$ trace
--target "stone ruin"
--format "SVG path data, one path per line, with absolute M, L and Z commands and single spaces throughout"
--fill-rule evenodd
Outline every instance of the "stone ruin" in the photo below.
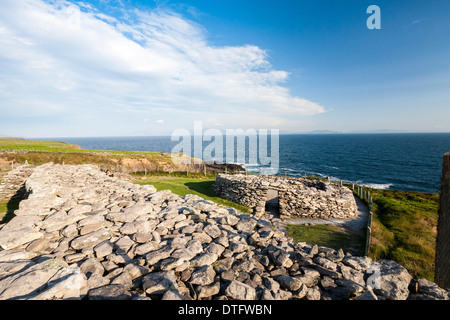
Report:
M 15 169 L 6 173 L 1 179 L 0 188 L 0 202 L 6 202 L 10 200 L 19 200 L 25 197 L 26 193 L 25 187 L 25 182 L 27 178 L 32 174 L 33 168 L 26 166 L 20 166 Z
M 255 208 L 255 212 L 258 216 L 263 213 L 267 201 L 274 201 L 274 198 L 278 198 L 278 208 L 280 217 L 284 219 L 301 217 L 304 218 L 328 218 L 343 219 L 355 217 L 357 213 L 357 206 L 352 192 L 349 188 L 332 183 L 302 178 L 238 174 L 236 175 L 219 174 L 214 185 L 215 192 L 223 198 L 248 207 Z
M 361 300 L 448 299 L 448 293 L 433 283 L 424 279 L 413 279 L 404 267 L 390 260 L 373 261 L 368 257 L 359 257 L 343 251 L 292 240 L 281 227 L 280 219 L 272 216 L 258 218 L 192 195 L 181 197 L 167 190 L 157 192 L 153 186 L 142 186 L 107 176 L 96 167 L 88 165 L 75 166 L 46 164 L 36 168 L 24 184 L 29 197 L 22 201 L 9 222 L 0 226 L 0 300 L 52 300 L 75 299 L 98 300 Z

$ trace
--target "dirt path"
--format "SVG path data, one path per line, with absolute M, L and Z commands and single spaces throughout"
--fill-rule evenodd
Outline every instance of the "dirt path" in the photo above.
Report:
M 286 224 L 307 225 L 314 225 L 321 224 L 332 225 L 336 225 L 340 226 L 345 229 L 349 232 L 365 237 L 366 228 L 368 220 L 369 215 L 369 211 L 366 205 L 359 198 L 355 197 L 356 204 L 358 209 L 356 217 L 351 219 L 322 219 L 320 218 L 316 219 L 310 218 L 296 218 L 285 220 Z

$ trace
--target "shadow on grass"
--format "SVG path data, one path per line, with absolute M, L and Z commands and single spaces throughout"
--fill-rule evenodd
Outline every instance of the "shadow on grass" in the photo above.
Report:
M 295 241 L 308 243 L 331 248 L 337 250 L 341 248 L 346 252 L 349 251 L 360 254 L 364 254 L 364 239 L 358 235 L 346 232 L 341 228 L 337 226 L 325 225 L 316 225 L 312 226 L 300 225 L 288 225 L 287 227 L 288 233 Z
M 9 201 L 4 208 L 5 210 L 6 208 L 6 214 L 2 216 L 0 216 L 0 224 L 3 224 L 8 222 L 13 218 L 15 217 L 14 211 L 18 209 L 19 207 L 19 205 L 22 200 L 23 199 L 15 199 Z M 0 207 L 3 208 L 3 205 L 2 207 L 0 203 Z M 0 211 L 2 211 L 1 208 Z
M 190 182 L 184 183 L 185 186 L 194 191 L 219 204 L 232 207 L 244 213 L 250 213 L 251 209 L 228 200 L 222 198 L 214 192 L 213 185 L 215 181 L 201 181 L 199 182 Z
M 186 186 L 190 189 L 210 197 L 218 197 L 218 195 L 214 192 L 213 187 L 213 185 L 215 181 L 203 181 L 201 182 L 191 182 L 185 183 L 185 187 Z

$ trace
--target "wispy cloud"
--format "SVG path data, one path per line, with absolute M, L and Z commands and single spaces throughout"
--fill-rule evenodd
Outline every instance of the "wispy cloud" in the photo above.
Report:
M 45 1 L 37 0 L 1 0 L 0 8 L 0 112 L 11 120 L 8 129 L 17 135 L 23 115 L 34 117 L 37 122 L 28 126 L 32 130 L 41 130 L 39 135 L 77 135 L 78 129 L 85 134 L 98 135 L 118 134 L 119 128 L 124 135 L 141 134 L 158 134 L 150 128 L 150 122 L 141 119 L 169 119 L 163 123 L 167 128 L 190 127 L 195 119 L 209 122 L 212 127 L 218 120 L 226 127 L 249 127 L 258 123 L 295 126 L 291 119 L 324 112 L 324 108 L 318 104 L 293 95 L 283 84 L 288 78 L 289 74 L 272 66 L 266 51 L 254 45 L 215 47 L 208 43 L 207 34 L 203 27 L 174 12 L 161 9 L 150 11 L 122 8 L 123 16 L 111 16 L 85 3 L 73 3 L 62 0 Z M 64 122 L 65 126 L 55 127 L 66 132 L 49 131 L 48 126 L 57 121 Z
M 407 28 L 412 27 L 412 26 L 423 22 L 423 19 L 418 19 L 414 20 L 405 26 Z

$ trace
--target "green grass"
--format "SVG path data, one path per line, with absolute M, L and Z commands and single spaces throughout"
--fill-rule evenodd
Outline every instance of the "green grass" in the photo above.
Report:
M 403 265 L 414 277 L 434 280 L 434 271 L 436 236 L 438 213 L 439 193 L 428 193 L 406 192 L 391 190 L 379 190 L 371 189 L 370 191 L 374 198 L 374 213 L 372 227 L 371 245 L 369 251 L 369 256 L 374 259 L 391 259 Z
M 210 200 L 228 207 L 232 207 L 245 213 L 251 212 L 250 208 L 249 208 L 221 198 L 214 192 L 213 187 L 215 180 L 215 175 L 208 174 L 206 177 L 202 174 L 198 173 L 194 174 L 190 173 L 188 177 L 185 173 L 172 173 L 171 175 L 166 174 L 155 176 L 142 177 L 142 175 L 133 175 L 134 177 L 138 176 L 142 179 L 134 182 L 141 185 L 149 184 L 154 186 L 158 191 L 165 190 L 170 190 L 174 193 L 183 196 L 190 194 L 198 195 L 199 196 L 206 200 Z
M 7 210 L 7 203 L 0 203 L 0 215 L 5 213 Z
M 364 240 L 358 235 L 346 232 L 341 227 L 332 225 L 314 225 L 310 226 L 304 225 L 290 225 L 289 223 L 287 227 L 288 235 L 298 242 L 305 242 L 311 244 L 317 244 L 318 246 L 322 246 L 332 248 L 336 250 L 343 249 L 346 253 L 350 249 L 359 253 L 362 254 L 364 249 Z

